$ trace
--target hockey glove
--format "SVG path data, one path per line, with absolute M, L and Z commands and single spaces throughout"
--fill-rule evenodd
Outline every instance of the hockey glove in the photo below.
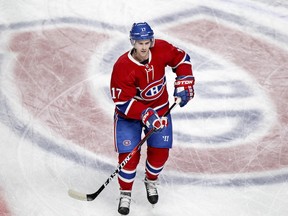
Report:
M 181 98 L 180 107 L 181 107 L 185 106 L 188 102 L 190 100 L 194 97 L 194 87 L 193 89 L 194 81 L 194 77 L 191 75 L 187 76 L 180 76 L 176 77 L 176 80 L 174 84 L 175 89 L 174 90 L 174 97 L 177 98 L 177 97 Z
M 148 108 L 142 112 L 142 116 L 141 114 L 143 124 L 149 129 L 154 129 L 156 131 L 161 131 L 166 125 L 167 127 L 167 118 L 165 117 L 160 118 L 155 110 L 151 108 Z

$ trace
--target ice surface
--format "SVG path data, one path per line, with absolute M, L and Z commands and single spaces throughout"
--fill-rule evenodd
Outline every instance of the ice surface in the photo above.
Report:
M 144 176 L 145 144 L 142 149 L 142 156 L 133 190 L 130 216 L 150 215 L 159 216 L 181 215 L 214 216 L 288 216 L 288 210 L 288 115 L 288 74 L 288 40 L 287 21 L 288 7 L 286 1 L 250 0 L 241 1 L 231 0 L 200 1 L 190 0 L 149 0 L 142 2 L 127 0 L 107 1 L 77 0 L 62 1 L 50 0 L 10 0 L 0 2 L 0 206 L 0 216 L 68 216 L 117 215 L 118 197 L 118 185 L 116 177 L 93 202 L 85 202 L 72 199 L 66 194 L 69 188 L 91 194 L 100 187 L 115 169 L 117 165 L 117 155 L 114 151 L 113 140 L 113 114 L 114 106 L 110 98 L 109 89 L 110 75 L 113 64 L 122 53 L 130 49 L 128 33 L 133 22 L 148 21 L 155 32 L 156 37 L 164 39 L 184 49 L 190 54 L 196 80 L 195 97 L 186 107 L 173 109 L 174 143 L 169 160 L 161 175 L 159 189 L 160 201 L 153 209 L 146 199 L 143 180 Z M 167 68 L 168 87 L 172 101 L 174 74 Z

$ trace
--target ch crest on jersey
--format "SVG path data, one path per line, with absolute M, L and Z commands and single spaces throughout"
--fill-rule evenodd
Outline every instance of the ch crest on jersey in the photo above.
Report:
M 145 89 L 141 90 L 139 90 L 139 94 L 138 94 L 141 99 L 144 100 L 148 101 L 157 99 L 163 92 L 165 88 L 166 82 L 166 78 L 165 76 L 161 78 L 161 79 L 149 84 Z

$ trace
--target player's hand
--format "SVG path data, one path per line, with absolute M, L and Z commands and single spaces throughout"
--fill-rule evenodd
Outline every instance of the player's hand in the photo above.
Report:
M 149 129 L 154 129 L 156 131 L 160 131 L 165 127 L 166 127 L 168 122 L 166 117 L 162 117 L 160 118 L 155 110 L 151 108 L 148 108 L 142 112 L 142 116 L 141 114 L 143 124 Z
M 194 77 L 191 75 L 187 76 L 180 76 L 176 77 L 176 80 L 174 84 L 175 89 L 174 90 L 174 97 L 177 98 L 177 97 L 181 98 L 180 107 L 182 107 L 186 105 L 194 96 L 194 87 L 193 89 L 194 83 Z

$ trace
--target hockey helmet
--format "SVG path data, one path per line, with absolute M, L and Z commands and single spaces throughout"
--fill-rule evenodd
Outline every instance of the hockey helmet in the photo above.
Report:
M 154 38 L 154 33 L 152 29 L 149 25 L 148 23 L 144 22 L 140 22 L 138 23 L 134 23 L 130 31 L 130 40 L 132 45 L 134 45 L 136 40 L 145 40 L 150 39 L 152 42 L 153 44 Z

